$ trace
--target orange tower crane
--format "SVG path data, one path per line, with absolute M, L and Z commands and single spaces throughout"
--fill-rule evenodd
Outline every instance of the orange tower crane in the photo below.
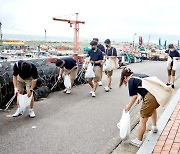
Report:
M 74 23 L 74 49 L 76 52 L 79 48 L 79 24 L 85 24 L 85 21 L 78 21 L 78 13 L 76 13 L 76 20 L 69 20 L 65 19 L 53 18 L 53 20 L 67 22 L 71 25 L 70 26 L 71 28 Z

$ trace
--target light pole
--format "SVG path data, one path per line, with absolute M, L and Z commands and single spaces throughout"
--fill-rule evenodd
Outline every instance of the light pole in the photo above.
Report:
M 149 34 L 147 46 L 149 50 L 150 48 L 150 42 L 151 34 Z
M 46 34 L 46 28 L 45 30 L 45 44 L 46 42 L 47 37 Z
M 133 38 L 133 49 L 134 47 L 134 40 L 136 34 L 137 36 L 137 33 L 134 33 Z
M 2 23 L 0 21 L 0 39 L 2 42 L 2 30 L 1 29 Z

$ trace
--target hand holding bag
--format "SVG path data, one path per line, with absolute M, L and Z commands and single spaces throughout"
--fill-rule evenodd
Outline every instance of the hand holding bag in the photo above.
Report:
M 71 82 L 70 75 L 66 75 L 64 79 L 64 85 L 67 89 L 71 89 Z
M 171 68 L 171 64 L 173 60 L 172 59 L 169 55 L 167 61 L 167 69 L 170 70 Z
M 95 76 L 95 72 L 94 74 L 93 68 L 94 66 L 90 63 L 89 62 L 87 69 L 85 73 L 85 78 L 94 78 Z
M 25 111 L 30 105 L 33 95 L 33 92 L 29 98 L 27 95 L 28 94 L 22 95 L 23 94 L 18 94 L 18 95 L 17 98 L 18 96 L 19 106 L 21 111 L 25 112 Z
M 106 58 L 105 63 L 103 67 L 104 72 L 105 71 L 109 71 L 113 70 L 112 67 L 112 60 L 110 58 Z
M 130 133 L 130 116 L 129 111 L 127 112 L 126 113 L 124 109 L 122 115 L 122 116 L 119 123 L 118 122 L 117 126 L 120 130 L 120 135 L 119 133 L 121 140 L 125 141 L 125 140 L 129 139 Z
M 173 57 L 173 65 L 172 69 L 175 71 L 177 68 L 177 62 L 176 57 Z

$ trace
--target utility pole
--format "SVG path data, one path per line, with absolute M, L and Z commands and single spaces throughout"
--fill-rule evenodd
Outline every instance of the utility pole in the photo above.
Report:
M 138 33 L 134 33 L 133 38 L 133 49 L 134 47 L 134 41 L 135 35 Z
M 47 40 L 46 33 L 46 28 L 45 31 L 45 44 L 46 42 L 46 38 Z
M 148 48 L 150 48 L 150 39 L 151 35 L 149 33 L 148 42 Z
M 2 42 L 2 30 L 1 29 L 2 23 L 0 21 L 0 36 Z

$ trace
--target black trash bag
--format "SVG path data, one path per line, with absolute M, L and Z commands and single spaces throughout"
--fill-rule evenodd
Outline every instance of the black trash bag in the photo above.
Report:
M 34 90 L 34 97 L 35 101 L 40 100 L 42 98 L 47 98 L 50 93 L 50 89 L 46 86 L 41 86 L 43 87 L 40 87 Z

